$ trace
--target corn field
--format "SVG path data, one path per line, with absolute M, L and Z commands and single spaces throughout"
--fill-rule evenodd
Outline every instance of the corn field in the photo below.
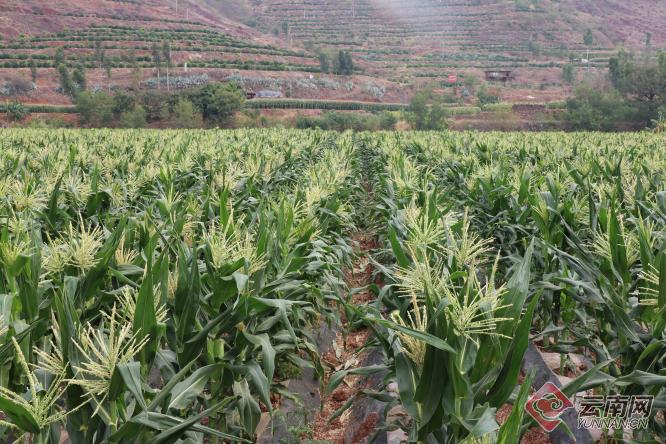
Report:
M 536 424 L 523 411 L 533 376 L 520 370 L 529 343 L 546 352 L 559 354 L 563 370 L 574 352 L 593 363 L 585 372 L 571 371 L 562 391 L 572 398 L 578 393 L 654 396 L 653 412 L 644 431 L 603 430 L 603 442 L 660 442 L 666 435 L 663 411 L 666 401 L 666 139 L 661 134 L 535 133 L 342 133 L 273 129 L 224 131 L 3 130 L 0 141 L 0 441 L 34 443 L 162 443 L 255 442 L 261 417 L 274 415 L 291 392 L 284 382 L 308 368 L 320 379 L 322 395 L 331 394 L 351 375 L 383 374 L 380 386 L 357 392 L 333 415 L 338 418 L 364 396 L 386 402 L 385 418 L 375 432 L 403 430 L 406 442 L 475 443 L 515 443 Z M 382 364 L 329 369 L 312 334 L 320 323 L 340 326 L 344 333 L 365 327 L 373 333 L 365 347 L 382 350 Z M 372 301 L 355 305 L 345 273 L 361 255 L 373 266 Z M 377 248 L 363 252 L 351 237 L 361 230 L 377 238 Z M 508 408 L 508 417 L 499 421 L 497 411 Z M 404 413 L 397 418 L 386 413 L 396 408 Z

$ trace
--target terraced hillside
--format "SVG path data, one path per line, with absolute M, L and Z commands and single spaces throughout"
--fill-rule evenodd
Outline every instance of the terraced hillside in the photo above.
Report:
M 291 37 L 316 47 L 350 49 L 371 73 L 399 81 L 411 81 L 415 79 L 441 80 L 461 70 L 471 70 L 481 74 L 480 70 L 501 68 L 516 70 L 518 84 L 546 87 L 559 82 L 560 67 L 574 58 L 587 69 L 588 65 L 580 59 L 589 59 L 589 70 L 606 67 L 609 54 L 622 44 L 635 49 L 643 48 L 647 32 L 651 32 L 651 44 L 658 47 L 666 41 L 666 13 L 657 1 L 645 0 L 628 4 L 617 0 L 608 1 L 494 0 L 443 1 L 439 0 L 345 0 L 333 2 L 328 0 L 270 0 L 262 2 L 262 20 L 268 23 L 288 23 Z M 592 44 L 584 44 L 584 36 L 589 28 L 592 32 Z
M 6 79 L 34 79 L 35 88 L 18 98 L 25 103 L 69 104 L 70 100 L 59 91 L 58 62 L 70 68 L 84 66 L 90 88 L 128 88 L 137 84 L 142 88 L 177 88 L 208 81 L 237 80 L 247 89 L 276 91 L 284 97 L 403 103 L 423 84 L 445 84 L 450 74 L 483 78 L 484 70 L 505 69 L 513 71 L 516 80 L 499 91 L 503 101 L 562 100 L 569 90 L 562 80 L 562 65 L 574 63 L 578 78 L 606 68 L 609 56 L 621 46 L 644 51 L 648 31 L 652 50 L 663 47 L 666 40 L 666 13 L 657 0 L 639 0 L 628 6 L 618 0 L 587 2 L 575 0 L 407 0 L 147 0 L 70 0 L 48 3 L 36 0 L 0 0 L 0 88 Z M 352 77 L 321 73 L 317 52 L 328 49 L 333 56 L 341 49 L 351 51 L 357 69 Z M 64 60 L 56 61 L 59 46 L 64 50 Z M 590 29 L 592 42 L 584 43 L 584 35 Z M 164 77 L 168 64 L 171 84 Z M 159 80 L 156 57 L 161 64 Z

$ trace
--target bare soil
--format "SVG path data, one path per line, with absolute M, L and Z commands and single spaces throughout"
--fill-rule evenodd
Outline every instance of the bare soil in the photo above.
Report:
M 333 393 L 323 399 L 323 409 L 317 413 L 314 423 L 314 439 L 328 441 L 334 444 L 343 443 L 345 433 L 351 423 L 351 409 L 347 411 L 331 422 L 330 419 L 336 411 L 342 407 L 350 398 L 366 387 L 366 377 L 350 375 L 346 377 Z M 367 352 L 363 348 L 371 337 L 371 330 L 364 328 L 349 333 L 346 337 L 338 334 L 334 348 L 323 356 L 323 360 L 326 365 L 325 387 L 331 374 L 347 365 L 352 366 L 357 366 L 362 363 Z M 372 283 L 373 267 L 364 255 L 376 247 L 376 240 L 371 233 L 357 233 L 351 239 L 359 245 L 359 253 L 351 269 L 345 270 L 345 279 L 350 289 L 364 287 Z M 352 443 L 362 443 L 373 433 L 379 418 L 375 415 L 369 415 L 362 426 L 353 437 Z M 354 294 L 352 298 L 353 304 L 362 305 L 374 299 L 374 295 L 368 290 Z

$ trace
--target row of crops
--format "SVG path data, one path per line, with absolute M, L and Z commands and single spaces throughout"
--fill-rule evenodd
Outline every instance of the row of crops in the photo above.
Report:
M 384 286 L 374 288 L 378 301 L 364 308 L 346 307 L 358 314 L 358 322 L 376 331 L 376 345 L 384 348 L 386 368 L 368 367 L 353 372 L 388 371 L 384 395 L 404 408 L 411 420 L 397 424 L 409 432 L 410 441 L 469 442 L 470 438 L 503 443 L 515 442 L 532 424 L 523 411 L 532 374 L 521 375 L 521 361 L 529 341 L 535 341 L 542 351 L 560 353 L 562 370 L 571 366 L 570 353 L 577 353 L 591 360 L 591 368 L 571 374 L 561 390 L 573 399 L 577 393 L 626 396 L 654 395 L 654 412 L 645 431 L 604 431 L 620 442 L 656 442 L 666 436 L 663 410 L 666 405 L 666 198 L 665 186 L 666 140 L 647 134 L 619 135 L 583 134 L 402 134 L 360 135 L 359 140 L 377 198 L 372 217 L 382 247 L 371 257 Z M 495 411 L 509 402 L 514 404 L 509 417 L 499 428 Z M 397 384 L 397 393 L 388 389 L 391 383 Z
M 335 416 L 367 395 L 405 412 L 383 429 L 403 428 L 410 441 L 515 443 L 533 425 L 523 409 L 534 375 L 521 373 L 522 356 L 531 341 L 544 351 L 560 353 L 564 369 L 572 352 L 592 362 L 587 371 L 572 370 L 562 391 L 572 397 L 577 393 L 655 396 L 648 428 L 634 432 L 635 442 L 652 442 L 666 436 L 663 413 L 666 402 L 666 154 L 664 137 L 652 134 L 536 133 L 336 133 L 274 129 L 223 131 L 74 131 L 8 130 L 0 136 L 0 398 L 2 439 L 56 444 L 66 437 L 75 442 L 225 442 L 254 440 L 261 417 L 278 413 L 283 398 L 290 396 L 286 381 L 309 367 L 322 379 L 324 393 L 333 393 L 348 376 L 382 372 L 381 385 L 356 392 Z M 375 332 L 367 347 L 382 350 L 383 363 L 367 367 L 361 362 L 329 373 L 312 338 L 322 320 Z M 359 255 L 366 255 L 375 271 L 371 302 L 354 306 L 344 273 Z M 350 234 L 360 230 L 377 237 L 377 250 L 362 252 L 355 246 Z M 497 421 L 497 410 L 509 408 L 508 420 Z
M 216 31 L 192 29 L 149 29 L 113 26 L 103 27 L 97 26 L 85 29 L 64 31 L 59 33 L 20 39 L 0 45 L 0 68 L 51 68 L 60 63 L 70 67 L 80 65 L 90 69 L 102 67 L 121 68 L 155 68 L 154 46 L 169 43 L 169 54 L 176 59 L 185 56 L 187 63 L 184 59 L 173 63 L 177 67 L 198 67 L 203 68 L 278 71 L 319 72 L 319 66 L 315 64 L 313 57 L 301 51 L 293 51 L 272 46 L 248 43 Z M 59 60 L 53 52 L 57 47 L 66 50 L 66 58 Z M 206 59 L 190 59 L 193 52 Z M 254 60 L 256 56 L 268 56 L 270 60 Z
M 599 41 L 587 46 L 570 36 L 579 32 L 576 25 L 559 23 L 561 12 L 545 14 L 537 8 L 517 11 L 514 2 L 495 2 L 491 4 L 448 3 L 444 5 L 438 1 L 402 2 L 385 1 L 380 8 L 372 2 L 359 0 L 339 2 L 333 7 L 327 1 L 313 0 L 303 5 L 277 0 L 268 3 L 261 15 L 262 22 L 275 24 L 289 23 L 289 35 L 315 46 L 337 50 L 344 49 L 351 51 L 354 57 L 372 62 L 372 72 L 397 80 L 396 70 L 413 77 L 438 77 L 436 70 L 424 76 L 422 70 L 430 68 L 497 68 L 502 67 L 559 68 L 568 61 L 572 53 L 577 57 L 598 58 L 612 49 Z M 393 52 L 409 48 L 411 57 L 407 62 L 401 57 L 394 57 Z M 441 63 L 435 61 L 443 55 L 447 58 Z M 452 64 L 446 60 L 464 58 Z M 367 58 L 367 52 L 375 53 Z
M 341 291 L 340 270 L 350 251 L 341 234 L 350 216 L 346 197 L 353 186 L 350 138 L 321 133 L 277 131 L 221 132 L 75 132 L 9 131 L 2 134 L 0 197 L 0 287 L 2 379 L 0 395 L 3 441 L 29 434 L 32 442 L 58 443 L 62 435 L 76 442 L 173 442 L 177 437 L 199 443 L 204 435 L 223 442 L 252 438 L 262 411 L 271 411 L 282 390 L 280 383 L 297 369 L 312 365 L 321 370 L 316 351 L 305 329 L 311 320 L 329 315 L 328 301 Z

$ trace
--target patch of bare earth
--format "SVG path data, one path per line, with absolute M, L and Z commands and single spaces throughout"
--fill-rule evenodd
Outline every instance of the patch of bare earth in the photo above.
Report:
M 352 397 L 361 390 L 367 388 L 366 378 L 361 376 L 348 375 L 333 393 L 323 399 L 323 409 L 316 414 L 313 430 L 315 440 L 326 441 L 336 444 L 343 442 L 345 434 L 351 422 L 351 408 L 330 422 L 331 417 Z M 362 349 L 367 343 L 371 335 L 371 331 L 365 327 L 348 333 L 346 337 L 339 333 L 331 350 L 322 357 L 326 368 L 325 387 L 332 373 L 343 369 L 362 366 L 367 351 Z M 372 283 L 373 267 L 364 254 L 376 247 L 376 241 L 373 235 L 366 233 L 358 233 L 351 238 L 358 244 L 360 252 L 351 269 L 345 271 L 345 279 L 350 289 L 365 287 Z M 352 443 L 362 443 L 373 433 L 379 420 L 378 415 L 369 415 L 352 439 Z M 365 290 L 352 295 L 352 302 L 356 305 L 362 305 L 374 300 L 374 296 L 369 290 Z M 343 313 L 342 316 L 345 332 L 348 326 Z
M 533 427 L 526 432 L 521 439 L 520 444 L 553 444 L 546 432 L 539 428 Z M 501 426 L 508 418 L 511 412 L 513 406 L 509 404 L 505 404 L 496 412 L 496 419 Z

